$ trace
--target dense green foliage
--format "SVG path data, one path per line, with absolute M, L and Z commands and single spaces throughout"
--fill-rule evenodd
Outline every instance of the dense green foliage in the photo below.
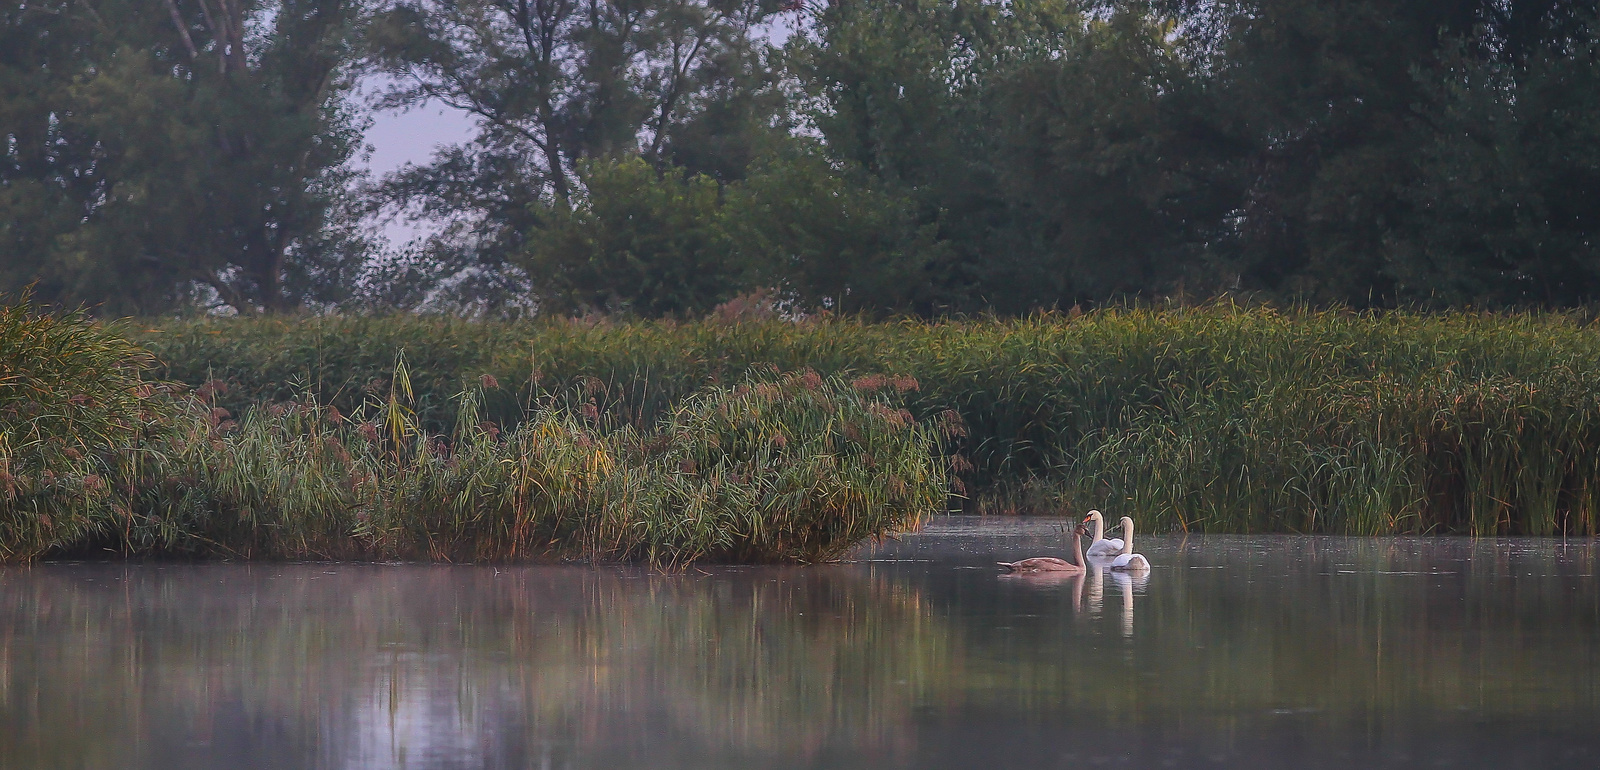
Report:
M 449 394 L 486 373 L 501 385 L 487 393 L 483 413 L 508 424 L 529 405 L 583 383 L 606 417 L 647 428 L 701 387 L 740 380 L 766 367 L 860 378 L 911 376 L 920 386 L 906 394 L 907 406 L 923 421 L 961 418 L 953 463 L 979 506 L 1121 510 L 1159 529 L 1226 531 L 1591 533 L 1600 528 L 1596 479 L 1600 467 L 1600 338 L 1582 317 L 1558 315 L 1279 312 L 1221 305 L 1185 310 L 1115 310 L 1011 320 L 877 324 L 853 320 L 582 323 L 568 321 L 493 323 L 403 317 L 200 321 L 170 324 L 142 338 L 164 362 L 163 376 L 194 382 L 221 380 L 234 407 L 311 396 L 346 409 L 383 390 L 394 350 L 405 350 L 423 420 L 451 431 Z
M 157 313 L 194 304 L 222 304 L 245 313 L 340 299 L 351 275 L 364 256 L 348 200 L 349 161 L 358 148 L 362 120 L 346 101 L 355 2 L 347 0 L 147 0 L 48 0 L 0 4 L 0 293 L 33 286 L 37 300 L 59 304 L 94 303 L 111 313 Z
M 397 82 L 382 103 L 400 107 L 439 102 L 461 108 L 479 120 L 478 134 L 466 145 L 440 150 L 429 164 L 406 166 L 375 190 L 375 201 L 429 216 L 445 225 L 391 282 L 420 283 L 432 290 L 466 280 L 467 289 L 454 291 L 456 304 L 514 305 L 531 293 L 545 310 L 626 310 L 651 315 L 702 311 L 739 290 L 741 284 L 711 242 L 707 193 L 715 200 L 717 181 L 738 178 L 756 154 L 784 133 L 786 105 L 775 84 L 782 66 L 757 32 L 778 7 L 776 0 L 650 0 L 619 2 L 464 0 L 448 3 L 415 0 L 383 7 L 375 15 L 368 39 L 371 65 Z
M 274 403 L 246 411 L 237 422 L 213 401 L 220 388 L 207 384 L 190 396 L 139 381 L 143 351 L 78 317 L 40 318 L 13 307 L 0 319 L 0 562 L 101 547 L 133 553 L 253 558 L 423 558 L 461 560 L 567 557 L 643 560 L 662 565 L 696 561 L 811 561 L 829 558 L 862 540 L 913 524 L 945 504 L 946 475 L 937 433 L 891 403 L 897 392 L 886 383 L 853 383 L 809 373 L 762 377 L 694 393 L 645 430 L 602 418 L 587 386 L 541 401 L 505 430 L 480 416 L 482 382 L 455 395 L 456 427 L 445 435 L 426 431 L 411 408 L 412 383 L 404 361 L 394 367 L 387 390 L 346 412 L 310 400 Z
M 741 103 L 770 117 L 723 124 L 722 145 L 757 149 L 743 166 L 705 167 L 654 152 L 614 148 L 574 167 L 583 195 L 536 191 L 500 200 L 524 217 L 514 230 L 522 239 L 479 267 L 517 266 L 543 309 L 693 315 L 747 288 L 772 287 L 802 308 L 840 307 L 871 312 L 1026 311 L 1100 303 L 1121 296 L 1208 296 L 1236 292 L 1358 306 L 1461 305 L 1569 306 L 1593 300 L 1600 280 L 1593 246 L 1600 208 L 1600 157 L 1594 154 L 1599 69 L 1594 3 L 1364 0 L 1340 3 L 1282 0 L 1230 3 L 900 1 L 821 3 L 804 11 L 799 32 L 758 60 L 781 73 L 782 103 L 752 98 Z M 658 170 L 653 185 L 628 165 L 635 154 Z M 458 212 L 459 199 L 428 193 L 436 207 Z M 752 95 L 769 82 L 751 78 Z
M 845 319 L 611 323 L 454 321 L 416 317 L 212 320 L 168 323 L 137 335 L 161 362 L 153 374 L 194 385 L 193 394 L 141 379 L 151 359 L 116 333 L 77 317 L 51 318 L 8 309 L 0 338 L 0 540 L 8 559 L 92 546 L 211 555 L 487 559 L 555 555 L 656 560 L 817 558 L 941 508 L 947 482 L 980 510 L 1122 510 L 1158 529 L 1221 531 L 1593 533 L 1600 529 L 1600 341 L 1586 319 L 1572 315 L 1287 313 L 1222 305 L 1184 310 L 1119 310 L 1003 321 L 877 324 Z
M 56 319 L 32 314 L 21 303 L 0 307 L 0 561 L 41 543 L 73 542 L 88 536 L 95 526 L 111 526 L 109 518 L 93 523 L 80 516 L 61 514 L 88 497 L 107 492 L 112 468 L 139 462 L 135 449 L 162 427 L 166 413 L 152 402 L 157 390 L 141 379 L 141 372 L 154 363 L 150 355 L 113 329 L 93 325 L 77 314 Z
M 1350 307 L 1571 307 L 1594 301 L 1600 289 L 1600 29 L 1593 0 L 1132 0 L 910 0 L 783 3 L 773 0 L 401 0 L 170 0 L 141 4 L 118 0 L 29 2 L 0 7 L 0 291 L 35 285 L 39 300 L 148 313 L 209 302 L 247 314 L 296 307 L 692 317 L 748 292 L 765 291 L 784 308 L 925 316 L 1094 306 L 1121 298 L 1205 298 L 1234 293 Z M 477 121 L 473 137 L 373 184 L 356 184 L 350 166 L 364 118 L 348 94 L 361 75 L 382 92 L 374 109 L 453 105 Z M 367 212 L 423 218 L 438 227 L 427 239 L 380 255 L 354 226 L 357 203 Z

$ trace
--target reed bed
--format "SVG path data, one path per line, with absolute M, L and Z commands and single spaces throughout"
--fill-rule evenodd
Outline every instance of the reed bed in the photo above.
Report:
M 165 428 L 169 413 L 158 406 L 158 386 L 143 381 L 142 372 L 154 364 L 152 355 L 125 337 L 120 327 L 93 324 L 80 313 L 53 317 L 29 313 L 24 304 L 0 305 L 0 561 L 39 551 L 49 543 L 77 541 L 110 524 L 80 515 L 84 502 L 107 493 L 112 476 L 109 469 L 141 463 L 140 444 Z
M 1221 304 L 1178 309 L 1121 309 L 1025 318 L 883 323 L 837 318 L 782 320 L 472 322 L 415 317 L 204 320 L 161 324 L 139 336 L 162 361 L 161 376 L 192 383 L 215 382 L 226 408 L 306 396 L 348 410 L 387 388 L 394 352 L 402 349 L 412 365 L 419 421 L 438 431 L 456 430 L 450 395 L 470 379 L 488 374 L 504 385 L 486 390 L 480 409 L 491 419 L 512 426 L 538 402 L 584 383 L 605 418 L 643 432 L 695 393 L 773 367 L 848 379 L 877 375 L 911 375 L 922 387 L 904 395 L 907 407 L 920 422 L 954 411 L 967 435 L 949 447 L 957 492 L 969 491 L 968 510 L 1058 511 L 1094 507 L 1137 516 L 1154 528 L 1220 532 L 1283 531 L 1349 533 L 1594 534 L 1600 465 L 1600 339 L 1587 318 L 1576 314 L 1397 313 L 1279 310 Z
M 908 378 L 846 379 L 802 372 L 753 371 L 738 383 L 704 388 L 684 398 L 646 430 L 600 413 L 593 381 L 541 397 L 504 428 L 483 414 L 484 394 L 499 387 L 491 376 L 478 377 L 451 397 L 454 427 L 448 434 L 432 431 L 416 416 L 417 390 L 403 355 L 389 370 L 385 390 L 344 411 L 309 394 L 233 413 L 217 402 L 223 386 L 206 383 L 193 391 L 141 381 L 142 352 L 80 317 L 8 315 L 7 339 L 44 339 L 91 351 L 49 356 L 49 347 L 8 345 L 0 391 L 7 485 L 0 496 L 0 561 L 21 561 L 51 554 L 97 553 L 235 558 L 499 560 L 568 558 L 641 561 L 669 566 L 704 560 L 749 562 L 825 560 L 868 538 L 906 528 L 945 506 L 947 461 L 939 448 L 953 421 L 917 423 L 898 401 L 917 384 Z M 56 375 L 61 359 L 80 355 L 103 366 L 98 377 L 79 381 Z

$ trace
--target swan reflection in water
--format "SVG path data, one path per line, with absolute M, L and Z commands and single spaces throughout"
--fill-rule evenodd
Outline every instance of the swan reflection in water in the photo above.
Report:
M 1135 590 L 1144 591 L 1149 582 L 1149 571 L 1133 573 L 1119 571 L 1107 570 L 1111 579 L 1119 586 L 1122 597 L 1121 631 L 1124 637 L 1132 637 L 1134 632 L 1134 600 Z
M 1121 595 L 1120 629 L 1122 636 L 1132 638 L 1134 631 L 1134 594 L 1147 588 L 1150 578 L 1148 569 L 1131 572 L 1114 568 L 1111 560 L 1106 558 L 1082 558 L 1081 546 L 1073 543 L 1073 550 L 1079 557 L 1076 563 L 1066 562 L 1069 566 L 1081 566 L 1080 570 L 1062 569 L 1035 571 L 1017 570 L 1000 574 L 1001 580 L 1034 588 L 1070 591 L 1072 612 L 1075 616 L 1100 617 L 1104 609 L 1105 597 L 1105 583 L 1108 578 L 1113 582 Z M 1089 534 L 1081 524 L 1071 535 L 1072 539 Z M 1013 564 L 1002 563 L 1003 568 Z
M 1104 602 L 1104 582 L 1109 577 L 1119 590 L 1122 600 L 1120 619 L 1122 636 L 1131 637 L 1134 632 L 1134 597 L 1136 589 L 1142 592 L 1149 583 L 1149 573 L 1132 573 L 1113 571 L 1091 562 L 1085 572 L 1057 572 L 1011 573 L 999 575 L 1000 579 L 1034 588 L 1065 589 L 1071 593 L 1071 607 L 1074 614 L 1095 618 L 1101 615 Z

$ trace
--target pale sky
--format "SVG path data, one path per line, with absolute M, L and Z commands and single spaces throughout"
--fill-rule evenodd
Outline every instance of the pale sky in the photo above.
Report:
M 462 142 L 470 136 L 473 124 L 464 112 L 439 106 L 431 106 L 402 113 L 380 112 L 374 114 L 374 123 L 366 134 L 366 141 L 374 147 L 367 167 L 376 175 L 392 172 L 407 162 L 425 162 L 437 147 Z
M 374 124 L 365 133 L 365 140 L 373 149 L 366 167 L 375 179 L 396 170 L 406 163 L 426 163 L 438 147 L 461 143 L 471 136 L 474 124 L 467 114 L 458 110 L 435 104 L 403 112 L 383 111 L 373 113 Z M 387 224 L 381 229 L 393 246 L 399 247 L 423 231 L 407 223 L 398 221 Z

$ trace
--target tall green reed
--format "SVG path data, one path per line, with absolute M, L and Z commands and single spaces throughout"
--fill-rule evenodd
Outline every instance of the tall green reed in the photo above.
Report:
M 483 405 L 500 384 L 488 374 L 470 381 L 448 400 L 456 408 L 451 433 L 435 432 L 417 414 L 412 364 L 404 354 L 393 359 L 382 390 L 343 410 L 310 395 L 233 412 L 220 405 L 229 383 L 209 381 L 190 394 L 138 381 L 142 353 L 79 316 L 41 318 L 20 310 L 0 317 L 7 358 L 0 385 L 9 488 L 0 500 L 0 562 L 103 549 L 136 554 L 253 558 L 496 560 L 535 558 L 638 560 L 670 566 L 699 560 L 812 561 L 831 558 L 861 540 L 901 529 L 944 507 L 947 477 L 936 424 L 919 424 L 898 403 L 916 384 L 908 380 L 824 378 L 813 371 L 754 373 L 739 384 L 705 387 L 645 429 L 601 408 L 604 386 L 594 379 L 538 395 L 510 426 L 486 418 Z M 43 335 L 101 370 L 77 383 L 53 348 L 16 344 Z
M 538 405 L 519 426 L 503 432 L 491 423 L 471 423 L 482 397 L 479 387 L 458 393 L 459 426 L 453 439 L 425 431 L 388 400 L 349 416 L 310 401 L 253 411 L 231 432 L 202 422 L 160 449 L 170 466 L 170 481 L 146 486 L 132 505 L 149 525 L 137 549 L 257 558 L 417 558 L 472 561 L 563 557 L 679 564 L 695 561 L 815 561 L 830 558 L 863 539 L 898 531 L 943 508 L 946 479 L 933 428 L 917 424 L 888 397 L 808 373 L 763 378 L 699 393 L 649 432 L 611 423 L 587 400 L 576 410 L 552 401 Z
M 121 468 L 144 462 L 140 445 L 168 416 L 162 401 L 164 387 L 144 381 L 143 374 L 155 361 L 146 351 L 126 338 L 120 327 L 95 323 L 80 313 L 42 314 L 27 310 L 25 296 L 20 303 L 0 306 L 0 561 L 33 555 L 55 542 L 77 540 L 109 529 L 123 519 L 120 511 L 96 505 L 110 490 Z
M 1116 507 L 1159 527 L 1214 531 L 1589 533 L 1596 531 L 1594 476 L 1600 464 L 1595 393 L 1600 392 L 1600 339 L 1582 316 L 1558 314 L 1288 312 L 1223 304 L 1195 308 L 1107 310 L 1078 315 L 874 324 L 839 318 L 771 321 L 473 323 L 409 317 L 207 321 L 167 324 L 147 339 L 173 376 L 198 383 L 209 369 L 225 373 L 234 410 L 292 386 L 344 408 L 366 397 L 356 384 L 386 381 L 380 353 L 402 349 L 415 365 L 419 421 L 445 432 L 454 423 L 448 395 L 461 379 L 489 373 L 506 385 L 485 391 L 484 417 L 513 426 L 530 404 L 583 383 L 602 412 L 645 431 L 699 388 L 733 382 L 766 365 L 847 377 L 878 373 L 911 374 L 923 385 L 905 401 L 921 420 L 951 410 L 959 414 L 968 434 L 958 446 L 978 508 L 1002 508 L 1025 499 L 1035 508 Z

